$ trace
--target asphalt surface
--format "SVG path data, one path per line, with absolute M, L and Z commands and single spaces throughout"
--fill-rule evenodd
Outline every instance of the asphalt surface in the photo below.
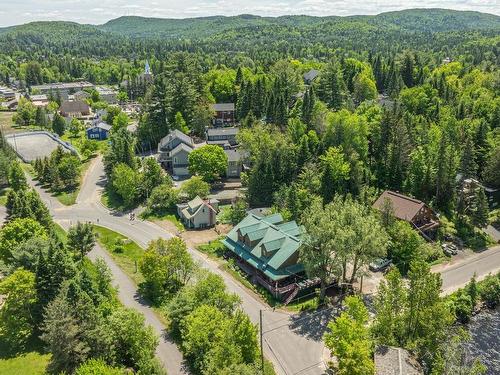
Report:
M 447 265 L 439 267 L 433 267 L 433 271 L 441 273 L 442 279 L 442 285 L 443 295 L 449 294 L 466 285 L 475 274 L 477 278 L 480 281 L 490 273 L 494 274 L 500 270 L 500 246 L 496 246 L 479 253 L 477 253 L 459 262 L 455 263 L 452 262 Z
M 25 161 L 33 161 L 38 158 L 42 158 L 48 156 L 61 144 L 56 141 L 46 134 L 40 133 L 21 133 L 6 137 L 7 141 Z
M 209 259 L 195 249 L 189 249 L 192 256 L 202 266 L 222 276 L 229 291 L 237 294 L 241 299 L 241 306 L 255 324 L 258 324 L 260 311 L 263 312 L 264 351 L 267 358 L 272 361 L 277 373 L 283 375 L 319 375 L 325 372 L 324 356 L 325 350 L 322 337 L 328 323 L 335 313 L 331 308 L 320 310 L 313 313 L 293 314 L 271 309 L 255 295 L 225 272 L 219 269 L 217 263 Z M 85 178 L 76 204 L 69 207 L 63 206 L 54 198 L 36 187 L 57 222 L 66 227 L 74 224 L 78 221 L 89 221 L 107 227 L 128 237 L 144 247 L 150 241 L 157 238 L 169 238 L 173 236 L 153 223 L 139 220 L 130 221 L 127 214 L 111 212 L 100 203 L 100 196 L 105 180 L 101 157 L 97 158 L 90 167 Z M 119 296 L 124 305 L 141 311 L 160 337 L 161 342 L 157 350 L 157 354 L 170 375 L 185 374 L 181 353 L 164 332 L 164 328 L 152 310 L 139 297 L 135 286 L 132 282 L 100 247 L 96 246 L 90 256 L 103 258 L 111 269 L 115 283 L 120 289 Z M 500 268 L 500 246 L 438 270 L 443 277 L 443 289 L 448 292 L 467 283 L 475 272 L 480 279 L 490 272 L 494 272 Z

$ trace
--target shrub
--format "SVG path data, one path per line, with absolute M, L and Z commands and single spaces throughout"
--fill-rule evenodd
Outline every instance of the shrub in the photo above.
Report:
M 499 275 L 488 275 L 483 281 L 480 285 L 479 292 L 481 299 L 485 302 L 487 306 L 491 308 L 495 308 L 500 302 L 500 280 Z

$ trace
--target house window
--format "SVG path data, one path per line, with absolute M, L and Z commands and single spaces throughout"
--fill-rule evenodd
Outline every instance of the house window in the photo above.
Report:
M 175 156 L 173 159 L 174 164 L 177 164 L 177 159 Z

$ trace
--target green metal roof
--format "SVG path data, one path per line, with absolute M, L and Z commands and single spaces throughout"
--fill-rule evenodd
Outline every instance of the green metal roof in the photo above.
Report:
M 253 214 L 249 214 L 237 225 L 229 232 L 225 240 L 222 241 L 226 247 L 238 255 L 253 267 L 260 270 L 271 279 L 276 281 L 304 270 L 303 266 L 299 264 L 293 264 L 287 267 L 282 267 L 292 257 L 296 254 L 300 247 L 301 243 L 300 236 L 304 233 L 303 228 L 299 227 L 294 221 L 283 223 L 283 219 L 280 214 L 276 214 L 265 217 L 260 217 Z M 247 236 L 251 242 L 261 240 L 251 248 L 247 246 L 242 242 L 238 241 L 238 232 L 244 237 Z M 263 248 L 271 254 L 267 259 L 262 253 Z

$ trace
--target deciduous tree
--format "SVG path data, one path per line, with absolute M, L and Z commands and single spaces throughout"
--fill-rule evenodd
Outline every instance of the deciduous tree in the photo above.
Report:
M 224 175 L 228 164 L 228 158 L 222 147 L 215 145 L 206 145 L 192 151 L 189 155 L 189 170 L 191 174 L 198 175 L 202 177 L 204 181 L 211 182 Z
M 361 299 L 357 297 L 352 296 L 345 299 L 346 310 L 336 319 L 328 324 L 328 330 L 324 336 L 325 344 L 336 358 L 338 362 L 338 369 L 337 373 L 340 375 L 368 375 L 374 373 L 374 364 L 372 358 L 372 344 L 369 337 L 368 322 L 368 312 Z
M 86 254 L 91 251 L 95 244 L 95 235 L 92 224 L 88 223 L 84 223 L 78 222 L 76 225 L 71 227 L 68 232 L 68 237 L 67 244 L 70 249 L 76 253 L 82 261 Z

